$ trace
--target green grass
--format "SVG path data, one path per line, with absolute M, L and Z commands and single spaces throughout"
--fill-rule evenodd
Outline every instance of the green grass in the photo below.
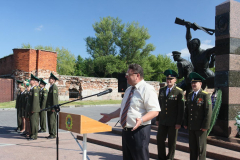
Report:
M 0 103 L 0 108 L 15 108 L 16 101 L 8 101 L 10 102 L 6 102 Z
M 97 100 L 93 101 L 94 100 L 90 101 L 77 101 L 63 105 L 64 106 L 72 106 L 77 105 L 75 106 L 86 105 L 98 105 L 113 104 L 121 104 L 121 100 Z M 9 101 L 11 102 L 6 102 L 0 103 L 0 108 L 15 108 L 16 101 Z M 61 104 L 66 102 L 68 101 L 60 101 L 59 103 Z

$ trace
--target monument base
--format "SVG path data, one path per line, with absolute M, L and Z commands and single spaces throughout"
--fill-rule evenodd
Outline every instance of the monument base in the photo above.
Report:
M 237 128 L 234 124 L 237 122 L 234 120 L 217 120 L 216 123 L 213 128 L 211 133 L 212 133 L 216 136 L 229 137 L 235 137 L 237 133 Z

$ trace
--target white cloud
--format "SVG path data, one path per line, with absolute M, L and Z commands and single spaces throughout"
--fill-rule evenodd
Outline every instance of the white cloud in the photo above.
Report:
M 36 28 L 35 29 L 35 30 L 40 31 L 42 30 L 43 26 L 44 25 L 41 25 Z

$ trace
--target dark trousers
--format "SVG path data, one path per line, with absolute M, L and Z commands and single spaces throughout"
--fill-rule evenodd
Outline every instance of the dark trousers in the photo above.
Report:
M 19 107 L 17 110 L 17 129 L 20 130 L 22 129 L 22 123 L 21 110 Z
M 40 120 L 40 130 L 46 132 L 46 111 L 41 111 L 43 112 L 39 112 Z
M 56 112 L 48 111 L 47 112 L 48 126 L 49 134 L 50 136 L 55 137 L 56 137 Z
M 157 139 L 158 155 L 158 159 L 161 160 L 168 160 L 166 159 L 173 160 L 174 158 L 174 156 L 176 147 L 176 143 L 178 131 L 176 128 L 175 130 L 175 126 L 167 126 L 159 124 L 158 128 Z M 169 151 L 167 156 L 166 154 L 165 141 L 168 136 L 168 145 Z
M 205 132 L 198 130 L 189 130 L 189 140 L 190 156 L 190 160 L 198 160 L 198 156 L 199 158 L 199 160 L 205 160 L 206 158 L 206 149 L 207 135 L 207 131 L 203 131 Z
M 151 125 L 147 125 L 145 126 L 141 126 L 136 129 L 137 130 L 132 131 L 129 128 L 127 131 L 123 130 L 122 133 L 122 144 L 123 156 L 123 160 L 149 160 L 149 149 L 148 149 L 150 137 L 150 133 Z
M 33 112 L 35 113 L 31 113 L 30 116 L 30 121 L 31 129 L 31 133 L 30 137 L 34 139 L 37 139 L 39 126 L 39 113 L 37 112 Z

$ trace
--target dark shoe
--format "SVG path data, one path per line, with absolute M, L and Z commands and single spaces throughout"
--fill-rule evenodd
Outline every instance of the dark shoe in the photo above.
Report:
M 48 136 L 47 139 L 54 139 L 56 137 L 52 136 Z
M 41 130 L 39 130 L 38 133 L 43 133 L 43 131 Z
M 28 138 L 29 141 L 33 140 L 37 140 L 34 138 Z

